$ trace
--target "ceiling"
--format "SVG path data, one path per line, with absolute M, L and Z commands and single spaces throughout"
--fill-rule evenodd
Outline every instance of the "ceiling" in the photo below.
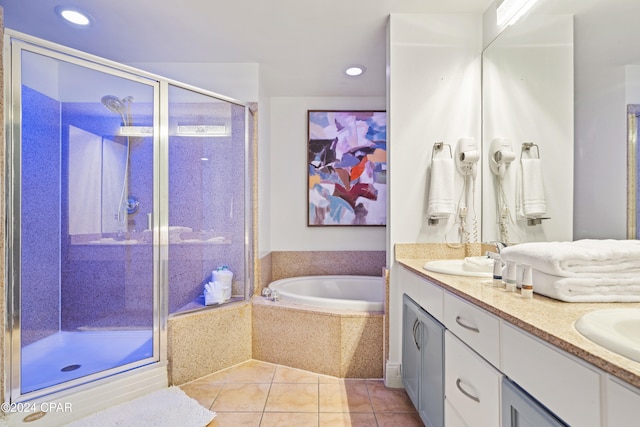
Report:
M 122 63 L 258 63 L 260 68 L 260 82 L 270 96 L 385 96 L 385 64 L 386 24 L 389 13 L 475 13 L 480 15 L 493 0 L 273 0 L 269 1 L 249 0 L 218 1 L 214 0 L 184 0 L 177 2 L 150 0 L 61 0 L 53 1 L 31 0 L 0 0 L 4 13 L 5 28 L 10 29 Z M 64 23 L 53 10 L 56 5 L 75 6 L 89 12 L 95 23 L 88 29 L 79 29 Z M 363 64 L 367 70 L 361 77 L 348 77 L 342 72 L 350 64 Z

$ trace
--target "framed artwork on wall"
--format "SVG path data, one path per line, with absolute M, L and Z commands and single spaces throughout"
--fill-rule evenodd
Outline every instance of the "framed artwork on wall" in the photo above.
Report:
M 387 183 L 386 111 L 332 111 L 308 110 L 308 226 L 386 226 Z

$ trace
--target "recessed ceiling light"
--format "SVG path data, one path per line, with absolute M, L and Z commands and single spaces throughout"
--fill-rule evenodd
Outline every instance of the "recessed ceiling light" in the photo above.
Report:
M 360 65 L 350 65 L 345 71 L 345 73 L 349 76 L 358 76 L 364 73 L 366 69 L 364 66 Z
M 74 7 L 60 6 L 55 7 L 55 12 L 67 22 L 78 26 L 85 27 L 90 26 L 92 22 L 90 15 L 83 11 Z

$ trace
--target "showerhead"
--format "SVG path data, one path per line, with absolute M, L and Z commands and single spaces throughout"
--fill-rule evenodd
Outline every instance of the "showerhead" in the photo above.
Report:
M 124 123 L 127 124 L 127 119 L 126 121 L 125 115 L 127 115 L 127 107 L 129 103 L 133 102 L 133 97 L 129 96 L 123 99 L 121 99 L 113 95 L 106 95 L 101 98 L 101 102 L 111 111 L 120 114 Z

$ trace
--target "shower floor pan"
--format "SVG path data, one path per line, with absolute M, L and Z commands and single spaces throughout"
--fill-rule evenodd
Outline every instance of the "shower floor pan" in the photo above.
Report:
M 21 389 L 22 394 L 59 384 L 146 358 L 151 357 L 153 352 L 152 330 L 136 330 L 134 331 L 102 331 L 70 332 L 62 331 L 25 346 L 22 350 Z

